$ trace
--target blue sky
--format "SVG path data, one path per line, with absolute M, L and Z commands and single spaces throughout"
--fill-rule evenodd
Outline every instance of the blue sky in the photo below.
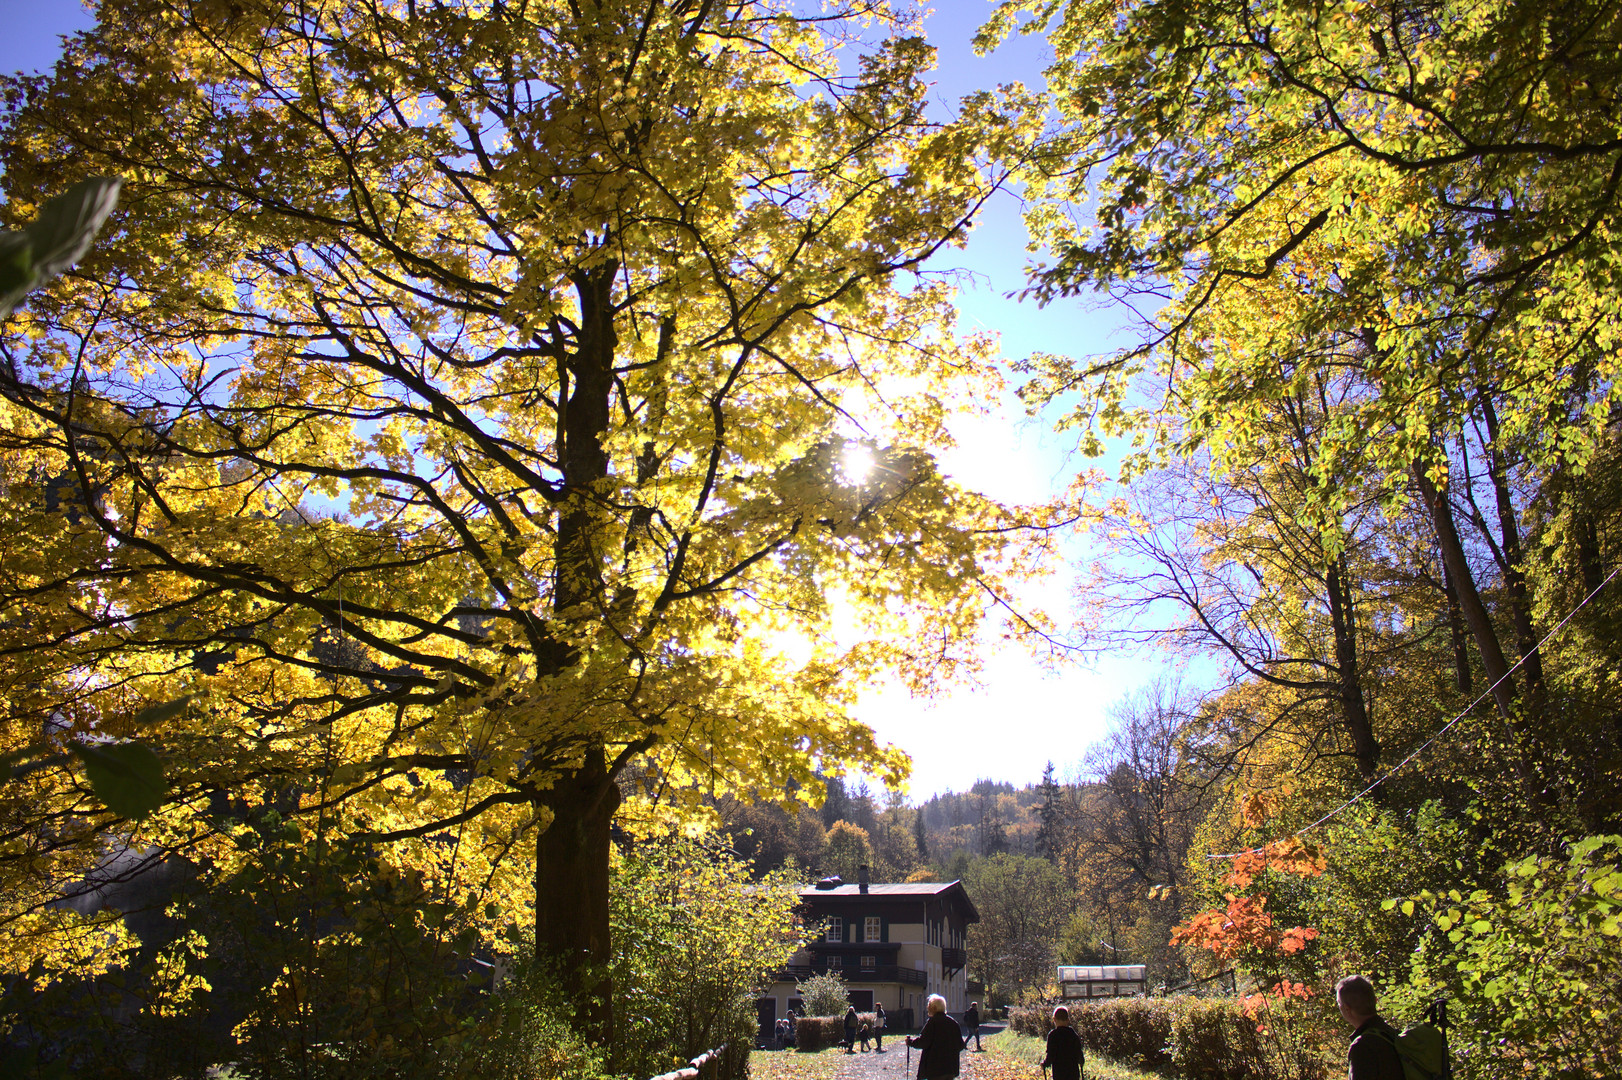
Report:
M 981 776 L 1020 784 L 1037 782 L 1046 761 L 1053 759 L 1062 777 L 1071 774 L 1090 743 L 1103 732 L 1109 707 L 1151 679 L 1165 662 L 1154 656 L 1107 656 L 1056 671 L 1044 670 L 1016 648 L 991 652 L 980 683 L 922 703 L 893 688 L 877 688 L 863 699 L 856 712 L 886 740 L 907 749 L 914 757 L 914 777 L 908 793 L 916 800 L 947 789 L 963 790 Z M 972 271 L 959 298 L 963 329 L 998 332 L 1004 357 L 1011 361 L 1037 351 L 1083 356 L 1107 352 L 1127 341 L 1124 310 L 1061 301 L 1044 308 L 1014 299 L 1029 258 L 1017 197 L 1005 193 L 991 206 L 963 251 L 952 251 L 941 266 Z M 960 447 L 946 456 L 947 468 L 965 484 L 1010 500 L 1034 500 L 1062 487 L 1085 462 L 1073 460 L 1046 423 L 1026 419 L 1010 397 L 993 416 L 958 426 Z M 990 0 L 945 0 L 925 26 L 941 53 L 935 93 L 943 111 L 971 90 L 1017 80 L 1039 86 L 1046 53 L 1042 39 L 1018 37 L 988 58 L 975 57 L 969 39 L 991 9 Z M 59 36 L 90 25 L 93 19 L 76 0 L 0 0 L 6 31 L 0 38 L 0 70 L 48 69 L 60 51 Z M 1060 566 L 1045 590 L 1059 596 L 1069 588 L 1068 573 Z

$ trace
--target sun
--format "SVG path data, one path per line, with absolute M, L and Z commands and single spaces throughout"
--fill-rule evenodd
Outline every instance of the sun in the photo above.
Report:
M 842 472 L 846 482 L 855 485 L 860 485 L 868 479 L 876 464 L 871 448 L 859 443 L 852 443 L 847 445 L 842 455 Z

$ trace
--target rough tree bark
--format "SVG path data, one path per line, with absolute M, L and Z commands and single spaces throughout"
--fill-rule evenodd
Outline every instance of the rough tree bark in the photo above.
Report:
M 1380 746 L 1374 735 L 1363 694 L 1355 633 L 1355 607 L 1351 588 L 1345 573 L 1345 561 L 1343 557 L 1331 564 L 1325 578 L 1329 610 L 1335 643 L 1338 696 L 1344 724 L 1351 737 L 1360 775 L 1365 785 L 1374 784 L 1379 777 L 1378 769 Z M 1375 788 L 1372 795 L 1377 799 L 1383 797 L 1381 789 Z
M 611 986 L 605 969 L 611 957 L 609 889 L 611 822 L 621 796 L 602 747 L 593 747 L 580 767 L 558 781 L 543 795 L 543 804 L 552 812 L 553 820 L 537 840 L 535 905 L 537 953 L 553 959 L 578 995 L 585 1028 L 597 1039 L 605 1039 L 611 1031 Z
M 1477 589 L 1458 534 L 1451 506 L 1444 492 L 1439 491 L 1420 465 L 1414 465 L 1411 472 L 1436 532 L 1440 551 L 1457 596 L 1461 611 L 1475 641 L 1499 714 L 1507 720 L 1513 719 L 1516 687 L 1496 632 Z
M 612 817 L 620 802 L 614 766 L 603 743 L 588 745 L 580 765 L 558 777 L 539 800 L 553 818 L 537 840 L 535 923 L 537 953 L 554 961 L 581 1006 L 585 1029 L 600 1042 L 611 1034 L 611 991 L 606 968 L 611 957 L 609 879 Z M 619 264 L 612 261 L 573 276 L 581 320 L 574 329 L 572 350 L 560 345 L 557 357 L 559 376 L 558 448 L 565 494 L 555 540 L 553 617 L 561 621 L 597 617 L 602 613 L 602 579 L 595 534 L 597 486 L 608 478 L 609 458 L 603 443 L 609 426 L 617 335 L 612 291 Z M 560 671 L 579 661 L 571 647 L 553 649 L 552 664 Z
M 1505 456 L 1500 443 L 1499 427 L 1496 411 L 1488 395 L 1482 394 L 1482 407 L 1489 438 L 1488 454 L 1489 474 L 1494 493 L 1500 534 L 1501 567 L 1526 690 L 1523 706 L 1528 720 L 1536 722 L 1545 712 L 1546 693 L 1537 636 L 1531 620 L 1529 593 L 1522 570 L 1522 552 L 1517 517 L 1509 487 Z
M 1448 608 L 1448 627 L 1453 654 L 1456 689 L 1461 693 L 1469 693 L 1472 683 L 1467 639 L 1458 592 L 1453 583 L 1445 558 L 1443 564 L 1443 588 Z

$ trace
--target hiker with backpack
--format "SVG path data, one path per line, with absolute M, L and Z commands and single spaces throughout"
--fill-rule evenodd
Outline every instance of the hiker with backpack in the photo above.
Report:
M 1348 1080 L 1406 1080 L 1404 1067 L 1396 1048 L 1397 1033 L 1378 1013 L 1375 993 L 1371 982 L 1363 975 L 1351 975 L 1340 979 L 1335 988 L 1337 1004 L 1343 1017 L 1354 1029 L 1348 1052 Z
M 1348 1080 L 1451 1080 L 1452 1073 L 1447 1044 L 1447 1014 L 1444 1001 L 1439 999 L 1426 1008 L 1422 1020 L 1398 1032 L 1378 1014 L 1373 986 L 1365 976 L 1353 975 L 1341 979 L 1336 986 L 1336 999 L 1342 1016 L 1355 1029 L 1348 1051 Z

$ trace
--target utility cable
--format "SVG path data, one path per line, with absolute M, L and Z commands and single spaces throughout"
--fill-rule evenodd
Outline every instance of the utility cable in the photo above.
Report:
M 1493 693 L 1502 682 L 1510 678 L 1529 656 L 1541 651 L 1565 626 L 1580 611 L 1622 570 L 1620 565 L 1615 568 L 1538 642 L 1536 647 L 1516 660 L 1507 670 L 1473 701 L 1394 767 L 1339 806 L 1292 833 L 1291 837 L 1298 837 L 1328 822 L 1354 805 L 1418 757 L 1467 716 Z M 1253 848 L 1245 852 L 1207 855 L 1208 859 L 1233 859 L 1259 849 Z

